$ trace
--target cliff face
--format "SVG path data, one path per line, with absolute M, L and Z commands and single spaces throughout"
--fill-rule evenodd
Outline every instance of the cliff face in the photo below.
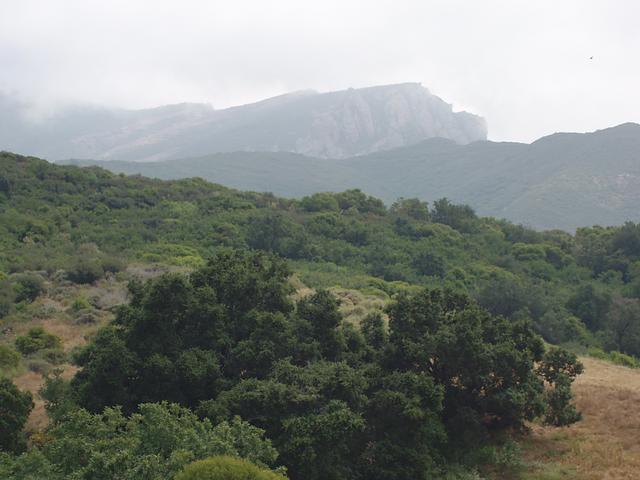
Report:
M 302 106 L 310 121 L 308 133 L 302 132 L 292 151 L 309 155 L 332 158 L 338 158 L 375 152 L 413 144 L 434 137 L 442 137 L 463 144 L 486 139 L 487 131 L 485 121 L 481 118 L 465 112 L 453 112 L 451 106 L 418 84 L 403 84 L 322 94 L 315 98 L 309 99 Z
M 169 159 L 220 152 L 243 151 L 286 151 L 324 158 L 344 158 L 414 144 L 433 137 L 442 137 L 463 144 L 486 139 L 487 129 L 483 118 L 464 112 L 453 112 L 451 106 L 417 83 L 411 83 L 325 93 L 306 91 L 284 95 L 252 104 L 215 111 L 206 105 L 184 104 L 134 111 L 81 108 L 61 113 L 44 121 L 36 122 L 27 121 L 17 112 L 0 111 L 0 117 L 11 124 L 12 135 L 0 136 L 0 149 L 19 151 L 51 159 L 84 158 L 145 161 Z

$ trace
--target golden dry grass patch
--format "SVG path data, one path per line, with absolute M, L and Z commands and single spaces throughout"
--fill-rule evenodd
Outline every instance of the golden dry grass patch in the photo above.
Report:
M 536 426 L 525 443 L 525 459 L 532 469 L 522 477 L 528 479 L 565 478 L 591 480 L 640 480 L 640 370 L 619 366 L 592 358 L 580 358 L 585 366 L 585 373 L 578 377 L 573 388 L 576 405 L 583 414 L 583 420 L 569 427 L 557 428 Z M 549 468 L 557 469 L 562 467 L 568 468 L 566 475 L 547 475 Z

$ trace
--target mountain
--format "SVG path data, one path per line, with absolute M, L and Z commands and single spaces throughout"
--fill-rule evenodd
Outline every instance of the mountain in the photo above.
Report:
M 453 112 L 452 107 L 416 82 L 324 93 L 309 91 L 294 92 L 251 104 L 219 110 L 203 104 L 181 104 L 136 111 L 83 107 L 65 110 L 46 118 L 35 120 L 28 117 L 29 106 L 8 96 L 0 96 L 0 149 L 17 151 L 54 160 L 73 158 L 88 158 L 104 160 L 153 161 L 231 151 L 286 151 L 324 158 L 344 158 L 414 144 L 433 137 L 443 137 L 461 144 L 486 139 L 487 130 L 484 119 L 465 112 Z
M 435 138 L 411 146 L 338 160 L 312 158 L 290 153 L 237 152 L 153 163 L 109 162 L 93 162 L 113 171 L 171 179 L 197 176 L 236 188 L 258 191 L 269 191 L 281 196 L 298 197 L 320 191 L 339 191 L 349 188 L 359 188 L 390 203 L 399 197 L 415 197 L 429 201 L 444 197 L 472 205 L 480 214 L 505 218 L 541 229 L 559 228 L 571 231 L 578 227 L 597 224 L 613 225 L 640 218 L 640 125 L 630 123 L 586 134 L 560 133 L 541 138 L 531 144 L 481 141 L 461 145 L 447 139 Z

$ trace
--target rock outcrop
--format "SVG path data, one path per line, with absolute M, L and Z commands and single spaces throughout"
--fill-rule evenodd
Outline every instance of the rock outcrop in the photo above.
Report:
M 252 104 L 218 110 L 199 104 L 181 104 L 136 111 L 114 110 L 84 107 L 61 112 L 45 120 L 35 121 L 25 119 L 15 104 L 0 101 L 0 116 L 11 135 L 0 135 L 0 149 L 17 151 L 50 159 L 87 158 L 109 160 L 154 161 L 209 154 L 218 152 L 251 151 L 293 152 L 323 158 L 345 158 L 415 144 L 433 137 L 442 137 L 463 144 L 486 139 L 487 131 L 484 119 L 466 112 L 453 112 L 452 107 L 416 82 L 324 93 L 305 91 L 283 95 Z

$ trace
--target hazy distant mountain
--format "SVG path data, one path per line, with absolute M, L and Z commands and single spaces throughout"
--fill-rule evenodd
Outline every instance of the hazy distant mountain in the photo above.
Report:
M 594 224 L 609 225 L 620 224 L 627 220 L 640 221 L 640 125 L 630 123 L 586 134 L 560 133 L 541 138 L 533 144 L 482 142 L 459 145 L 450 140 L 432 139 L 413 146 L 342 160 L 327 160 L 286 153 L 251 153 L 241 152 L 164 162 L 141 164 L 122 162 L 105 162 L 100 165 L 114 171 L 141 174 L 165 179 L 198 176 L 232 187 L 260 191 L 270 191 L 278 195 L 296 197 L 320 191 L 337 191 L 349 188 L 359 188 L 388 202 L 400 197 L 417 197 L 430 201 L 445 196 L 455 201 L 469 203 L 481 214 L 502 217 L 539 228 L 560 228 L 568 230 Z
M 83 158 L 110 160 L 152 161 L 233 151 L 285 151 L 326 158 L 341 158 L 385 150 L 417 143 L 433 137 L 447 138 L 461 144 L 487 139 L 486 123 L 482 118 L 465 112 L 453 112 L 452 107 L 416 82 L 326 93 L 302 91 L 271 98 L 257 103 L 220 110 L 201 104 L 182 104 L 137 111 L 117 110 L 83 107 L 63 111 L 45 119 L 35 120 L 27 118 L 28 107 L 7 96 L 0 96 L 0 149 L 20 152 L 50 159 Z

